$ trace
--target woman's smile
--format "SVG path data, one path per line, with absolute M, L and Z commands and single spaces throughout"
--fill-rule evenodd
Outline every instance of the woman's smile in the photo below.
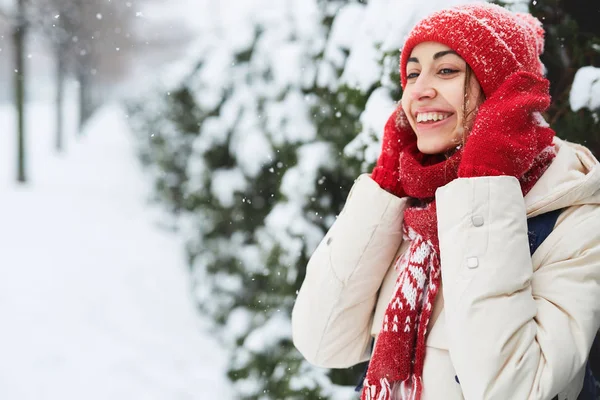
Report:
M 446 125 L 450 124 L 455 127 L 456 123 L 455 113 L 446 111 L 429 111 L 426 110 L 422 111 L 418 111 L 415 115 L 414 119 L 416 122 L 416 128 L 419 132 L 423 132 L 434 133 L 440 128 L 446 127 Z

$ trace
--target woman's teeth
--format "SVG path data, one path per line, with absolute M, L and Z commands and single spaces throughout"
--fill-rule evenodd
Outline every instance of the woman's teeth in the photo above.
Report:
M 421 113 L 417 114 L 417 119 L 416 117 L 417 122 L 427 122 L 431 121 L 434 122 L 442 120 L 447 118 L 452 114 L 447 114 L 432 112 L 428 113 Z

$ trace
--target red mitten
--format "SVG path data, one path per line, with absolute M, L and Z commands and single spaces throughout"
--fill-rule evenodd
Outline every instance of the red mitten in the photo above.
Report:
M 533 165 L 536 158 L 547 146 L 551 145 L 554 134 L 552 130 L 539 124 L 540 113 L 548 108 L 550 101 L 548 80 L 540 76 L 526 72 L 516 72 L 508 77 L 506 81 L 486 100 L 481 104 L 464 149 L 458 172 L 458 177 L 470 177 L 506 175 L 521 178 Z
M 410 135 L 415 136 L 400 105 L 389 118 L 385 126 L 382 142 L 382 150 L 376 165 L 371 174 L 371 178 L 377 182 L 381 188 L 399 197 L 405 197 L 406 195 L 401 185 L 400 178 L 400 154 Z

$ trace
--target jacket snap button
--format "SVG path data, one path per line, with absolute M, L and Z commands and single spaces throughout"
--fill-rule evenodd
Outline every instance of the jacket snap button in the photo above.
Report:
M 484 220 L 482 216 L 480 215 L 476 215 L 472 217 L 472 222 L 475 227 L 479 227 L 483 225 L 484 224 Z
M 476 257 L 471 257 L 467 258 L 467 266 L 469 269 L 473 269 L 478 267 L 478 258 Z

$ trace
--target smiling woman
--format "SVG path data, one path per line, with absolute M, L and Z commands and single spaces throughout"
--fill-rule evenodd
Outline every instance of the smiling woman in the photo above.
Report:
M 595 399 L 593 377 L 587 374 L 586 364 L 600 321 L 600 164 L 585 147 L 559 140 L 542 115 L 550 106 L 549 86 L 539 57 L 544 47 L 542 24 L 529 14 L 514 14 L 498 6 L 480 3 L 439 11 L 415 25 L 402 49 L 400 68 L 403 97 L 385 125 L 380 158 L 371 174 L 358 177 L 343 210 L 311 258 L 292 315 L 294 343 L 308 361 L 323 367 L 344 368 L 370 359 L 362 391 L 362 400 L 419 399 Z M 533 217 L 543 216 L 545 235 L 534 229 Z M 546 238 L 539 247 L 532 246 L 531 239 Z
M 465 132 L 469 130 L 471 122 L 467 118 L 483 100 L 480 86 L 477 80 L 470 72 L 470 68 L 458 54 L 447 46 L 436 42 L 425 42 L 417 45 L 413 50 L 411 56 L 408 60 L 406 74 L 407 82 L 402 99 L 402 106 L 406 113 L 408 121 L 417 137 L 417 144 L 420 151 L 425 154 L 438 154 L 454 149 L 463 141 Z

